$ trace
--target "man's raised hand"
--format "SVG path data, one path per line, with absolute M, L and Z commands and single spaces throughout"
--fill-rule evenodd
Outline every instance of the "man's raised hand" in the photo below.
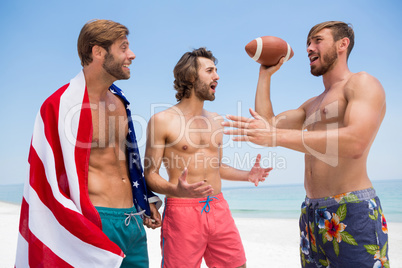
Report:
M 249 141 L 255 144 L 268 147 L 276 147 L 276 129 L 263 118 L 256 112 L 250 108 L 249 111 L 253 118 L 248 118 L 240 116 L 228 115 L 226 116 L 230 121 L 221 122 L 224 127 L 231 127 L 235 129 L 224 130 L 224 134 L 231 135 L 237 135 L 231 139 L 235 141 Z

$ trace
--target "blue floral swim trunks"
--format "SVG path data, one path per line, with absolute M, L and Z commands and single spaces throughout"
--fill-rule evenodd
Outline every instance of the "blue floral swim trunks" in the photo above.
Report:
M 299 222 L 300 232 L 300 252 L 302 267 L 329 267 L 333 268 L 338 267 L 368 267 L 372 268 L 383 267 L 389 267 L 388 250 L 388 233 L 387 224 L 381 206 L 380 201 L 372 187 L 368 189 L 342 194 L 331 197 L 316 199 L 312 199 L 306 198 L 301 207 L 301 214 Z

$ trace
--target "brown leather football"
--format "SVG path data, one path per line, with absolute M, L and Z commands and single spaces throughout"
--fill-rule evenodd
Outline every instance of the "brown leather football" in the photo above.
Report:
M 274 36 L 263 36 L 255 39 L 250 42 L 246 45 L 245 49 L 248 55 L 257 62 L 263 65 L 270 66 L 276 65 L 282 57 L 285 57 L 285 62 L 293 57 L 294 53 L 292 49 L 288 43 L 282 39 Z

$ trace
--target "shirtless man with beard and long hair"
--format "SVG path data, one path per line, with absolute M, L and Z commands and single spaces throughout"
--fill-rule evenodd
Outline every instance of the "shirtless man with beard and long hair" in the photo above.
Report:
M 260 181 L 264 181 L 271 168 L 261 168 L 259 163 L 261 156 L 257 156 L 256 162 L 251 171 L 238 170 L 222 163 L 222 148 L 223 128 L 220 123 L 224 120 L 218 114 L 207 111 L 203 108 L 205 100 L 214 101 L 219 78 L 213 54 L 204 48 L 200 48 L 184 54 L 177 64 L 174 70 L 176 97 L 179 103 L 172 107 L 152 116 L 148 124 L 146 156 L 144 165 L 147 184 L 151 190 L 166 195 L 162 226 L 161 244 L 162 250 L 162 267 L 200 267 L 203 256 L 208 267 L 245 267 L 246 259 L 239 233 L 232 217 L 227 203 L 221 191 L 221 178 L 236 181 L 251 181 L 257 186 Z M 162 161 L 166 169 L 169 177 L 168 181 L 160 176 L 159 171 Z

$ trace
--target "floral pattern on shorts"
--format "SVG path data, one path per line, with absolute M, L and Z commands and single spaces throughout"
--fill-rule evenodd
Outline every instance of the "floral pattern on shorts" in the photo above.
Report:
M 365 200 L 359 197 L 359 191 L 334 196 L 324 199 L 325 206 L 321 206 L 319 202 L 313 206 L 311 204 L 307 205 L 303 202 L 300 220 L 300 246 L 301 262 L 303 267 L 389 267 L 388 250 L 388 232 L 387 225 L 378 197 L 372 198 Z

